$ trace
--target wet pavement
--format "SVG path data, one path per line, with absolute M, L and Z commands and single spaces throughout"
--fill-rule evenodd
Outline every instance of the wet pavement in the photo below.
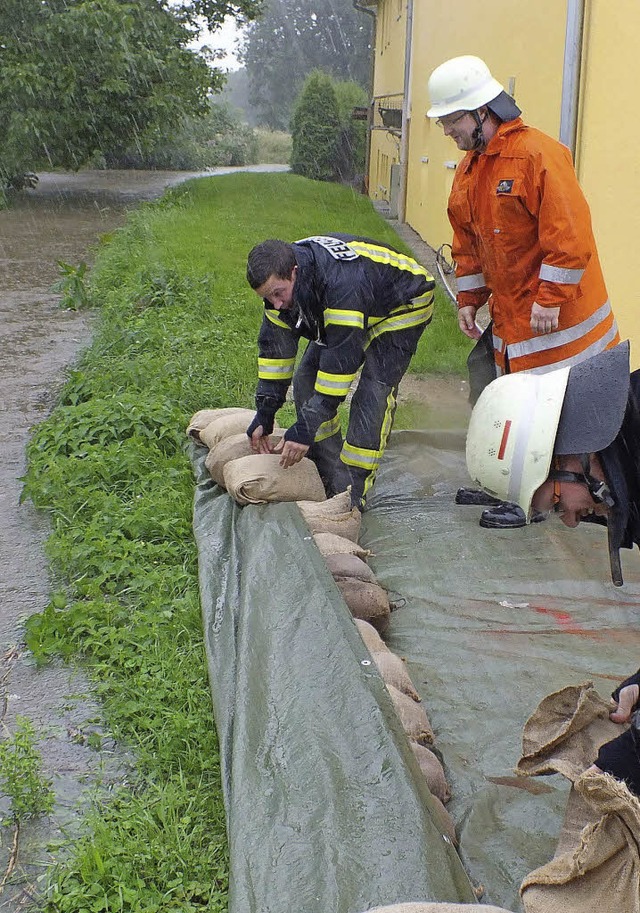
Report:
M 17 716 L 28 717 L 36 731 L 45 775 L 52 780 L 57 802 L 52 816 L 22 824 L 18 836 L 14 827 L 0 827 L 0 911 L 21 909 L 37 895 L 39 884 L 53 860 L 46 845 L 78 827 L 90 790 L 100 783 L 106 789 L 126 775 L 126 761 L 107 736 L 98 752 L 86 742 L 90 733 L 101 732 L 100 712 L 81 671 L 54 664 L 38 670 L 23 646 L 23 619 L 46 608 L 52 583 L 44 550 L 49 521 L 28 503 L 20 505 L 21 478 L 26 468 L 25 450 L 32 428 L 50 414 L 66 370 L 91 339 L 91 315 L 62 309 L 50 286 L 59 278 L 58 260 L 77 266 L 83 261 L 91 264 L 98 238 L 123 224 L 128 211 L 143 201 L 159 197 L 167 187 L 199 174 L 176 172 L 97 171 L 74 174 L 41 174 L 37 188 L 15 196 L 11 209 L 0 212 L 0 532 L 0 716 L 4 735 L 15 733 Z M 0 798 L 0 817 L 5 817 L 10 809 L 8 799 Z M 277 166 L 257 166 L 248 170 L 279 170 Z M 245 169 L 229 168 L 207 173 L 228 173 Z

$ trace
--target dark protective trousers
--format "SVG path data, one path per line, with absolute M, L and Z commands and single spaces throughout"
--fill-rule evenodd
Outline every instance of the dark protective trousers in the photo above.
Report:
M 339 428 L 331 435 L 315 441 L 308 454 L 315 462 L 329 497 L 345 490 L 351 484 L 351 504 L 363 509 L 367 493 L 372 485 L 391 430 L 396 409 L 398 386 L 408 367 L 426 323 L 416 327 L 384 333 L 372 340 L 365 351 L 360 377 L 351 401 L 348 425 L 345 442 Z M 310 341 L 296 371 L 293 382 L 294 402 L 298 411 L 315 394 L 315 383 L 322 346 Z

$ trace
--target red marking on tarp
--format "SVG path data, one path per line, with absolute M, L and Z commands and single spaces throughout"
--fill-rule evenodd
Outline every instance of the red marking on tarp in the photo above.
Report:
M 504 456 L 512 422 L 508 419 L 505 423 L 499 450 L 498 455 L 498 460 L 504 459 Z
M 548 615 L 554 618 L 558 625 L 569 633 L 586 633 L 584 628 L 580 625 L 572 618 L 571 614 L 565 611 L 556 610 L 541 606 L 531 606 L 538 613 Z

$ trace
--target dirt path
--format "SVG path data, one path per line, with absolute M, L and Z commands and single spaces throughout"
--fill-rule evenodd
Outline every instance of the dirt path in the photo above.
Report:
M 0 911 L 17 910 L 38 894 L 38 886 L 52 860 L 46 845 L 78 825 L 91 788 L 100 783 L 106 787 L 118 781 L 126 770 L 126 760 L 106 737 L 101 752 L 88 747 L 87 735 L 100 730 L 100 713 L 81 672 L 53 664 L 38 671 L 21 644 L 23 618 L 46 608 L 52 584 L 44 551 L 48 520 L 26 503 L 20 506 L 21 478 L 26 468 L 25 450 L 32 427 L 44 419 L 53 406 L 66 369 L 91 339 L 91 318 L 85 314 L 62 310 L 50 287 L 58 277 L 57 261 L 90 263 L 97 238 L 124 223 L 127 211 L 142 201 L 158 197 L 169 186 L 192 175 L 172 172 L 88 172 L 75 175 L 42 174 L 38 188 L 22 195 L 11 209 L 0 213 L 0 396 L 3 408 L 0 423 L 0 674 L 0 705 L 5 733 L 14 733 L 18 716 L 30 718 L 37 732 L 46 775 L 52 779 L 57 801 L 52 817 L 22 825 L 14 859 L 14 828 L 0 828 L 0 886 L 7 871 L 12 873 L 0 891 Z M 458 380 L 406 378 L 401 389 L 401 399 L 418 399 L 429 409 L 467 414 L 465 383 Z M 9 813 L 9 801 L 1 798 L 0 817 Z M 240 170 L 219 168 L 219 174 Z M 270 166 L 253 170 L 276 170 Z

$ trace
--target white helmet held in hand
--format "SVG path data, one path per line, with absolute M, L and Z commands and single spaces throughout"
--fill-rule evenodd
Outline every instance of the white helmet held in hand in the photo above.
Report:
M 468 429 L 466 448 L 467 467 L 472 480 L 486 491 L 503 501 L 515 502 L 522 508 L 529 521 L 533 494 L 547 478 L 553 457 L 555 440 L 565 395 L 570 369 L 564 368 L 544 374 L 517 373 L 497 378 L 484 389 L 473 410 Z
M 458 111 L 473 111 L 493 100 L 504 91 L 502 85 L 493 78 L 486 64 L 478 57 L 467 55 L 453 58 L 440 65 L 432 72 L 428 82 L 428 90 L 431 106 L 427 112 L 428 117 L 439 118 Z

